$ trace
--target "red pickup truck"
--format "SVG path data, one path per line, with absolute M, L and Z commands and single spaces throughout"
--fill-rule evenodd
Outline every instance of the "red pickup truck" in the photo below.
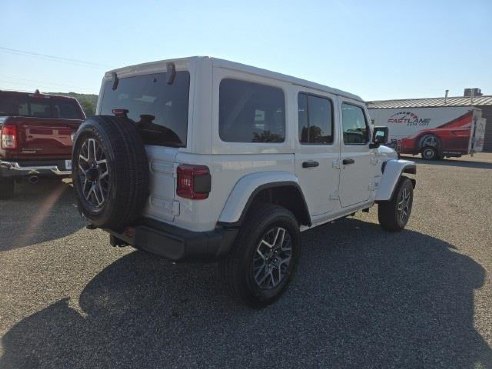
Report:
M 36 182 L 41 176 L 71 176 L 71 161 L 72 139 L 81 122 L 85 119 L 85 115 L 80 105 L 76 99 L 69 97 L 41 94 L 37 89 L 35 93 L 0 91 L 0 199 L 6 199 L 13 196 L 15 182 L 22 178 L 27 178 L 32 182 Z

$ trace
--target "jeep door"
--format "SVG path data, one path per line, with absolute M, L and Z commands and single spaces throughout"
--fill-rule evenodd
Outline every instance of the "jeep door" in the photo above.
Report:
M 369 149 L 370 137 L 370 130 L 367 115 L 361 102 L 341 98 L 341 104 L 339 105 L 341 120 L 342 132 L 340 166 L 341 166 L 339 191 L 341 206 L 345 208 L 368 201 L 371 195 L 376 166 L 375 155 L 373 150 Z
M 311 217 L 335 212 L 341 208 L 338 198 L 339 172 L 337 165 L 340 153 L 340 141 L 335 122 L 337 113 L 335 109 L 335 98 L 328 94 L 312 93 L 306 90 L 298 90 L 297 97 L 298 132 L 295 144 L 296 148 L 296 172 L 308 206 Z

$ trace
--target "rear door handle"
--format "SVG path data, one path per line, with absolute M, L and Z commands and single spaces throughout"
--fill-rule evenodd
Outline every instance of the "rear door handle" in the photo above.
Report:
M 354 164 L 355 163 L 354 159 L 348 158 L 347 159 L 343 159 L 342 162 L 343 166 L 344 165 Z
M 302 167 L 305 168 L 310 168 L 317 167 L 319 166 L 319 162 L 310 160 L 308 161 L 306 161 L 302 163 Z

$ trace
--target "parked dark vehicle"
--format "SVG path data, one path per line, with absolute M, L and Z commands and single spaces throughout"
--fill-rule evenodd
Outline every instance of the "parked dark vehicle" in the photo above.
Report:
M 13 197 L 15 182 L 23 178 L 27 178 L 32 182 L 37 182 L 40 177 L 51 176 L 71 176 L 71 163 L 72 139 L 75 132 L 85 117 L 83 110 L 76 99 L 68 97 L 42 94 L 38 90 L 34 93 L 7 91 L 0 91 L 0 199 L 5 199 Z

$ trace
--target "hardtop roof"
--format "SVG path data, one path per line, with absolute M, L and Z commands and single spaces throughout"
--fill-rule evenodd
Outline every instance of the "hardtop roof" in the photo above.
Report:
M 215 66 L 228 69 L 235 70 L 291 83 L 297 85 L 306 87 L 321 91 L 323 91 L 363 102 L 361 98 L 354 94 L 310 81 L 261 68 L 255 67 L 240 63 L 207 56 L 194 56 L 190 57 L 171 59 L 145 63 L 119 68 L 108 71 L 104 77 L 109 78 L 113 72 L 118 74 L 122 73 L 124 74 L 148 71 L 149 72 L 166 69 L 167 63 L 185 64 L 192 63 L 211 62 Z

